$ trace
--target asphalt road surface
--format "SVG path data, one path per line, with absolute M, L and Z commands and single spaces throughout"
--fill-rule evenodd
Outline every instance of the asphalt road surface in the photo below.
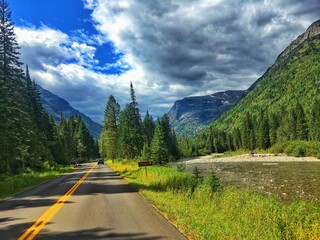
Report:
M 10 198 L 0 201 L 0 239 L 6 240 L 13 239 L 56 239 L 60 240 L 65 239 L 187 239 L 143 198 L 106 165 L 96 165 L 96 163 L 90 163 L 82 166 L 74 172 L 53 180 Z

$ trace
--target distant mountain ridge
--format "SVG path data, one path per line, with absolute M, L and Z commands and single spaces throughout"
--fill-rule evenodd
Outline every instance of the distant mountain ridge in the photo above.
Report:
M 75 109 L 64 99 L 58 96 L 43 88 L 39 85 L 37 85 L 37 88 L 40 94 L 41 101 L 43 105 L 43 106 L 49 114 L 53 116 L 54 120 L 59 124 L 61 115 L 65 118 L 67 119 L 72 116 L 77 115 L 79 115 L 82 119 L 87 127 L 90 133 L 94 138 L 98 139 L 102 130 L 102 126 L 94 121 L 86 115 Z
M 198 132 L 205 126 L 209 124 L 217 118 L 237 102 L 241 98 L 245 95 L 246 91 L 237 90 L 231 90 L 227 91 L 219 92 L 209 95 L 203 96 L 187 97 L 181 100 L 176 101 L 171 109 L 168 113 L 170 120 L 172 126 L 178 135 L 187 135 L 191 136 L 196 134 Z

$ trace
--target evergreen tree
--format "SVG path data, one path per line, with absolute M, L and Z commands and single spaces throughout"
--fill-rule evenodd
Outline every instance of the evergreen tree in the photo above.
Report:
M 11 18 L 11 11 L 6 0 L 0 0 L 0 70 L 5 78 L 6 81 L 15 80 L 20 78 L 22 74 L 21 66 L 22 66 L 19 55 L 20 55 L 19 50 L 20 48 L 17 43 L 14 31 L 14 24 Z
M 254 126 L 252 118 L 249 113 L 246 113 L 246 114 L 242 122 L 241 134 L 242 146 L 246 149 L 250 149 L 251 151 L 255 149 L 255 141 Z
M 122 112 L 121 111 L 119 126 L 119 144 L 121 151 L 121 153 L 122 157 L 129 158 L 131 159 L 140 156 L 142 148 L 143 148 L 143 138 L 141 126 L 138 122 L 138 125 L 137 122 L 135 118 L 135 111 L 132 104 L 128 104 Z
M 118 126 L 120 114 L 120 106 L 112 95 L 111 95 L 107 103 L 105 111 L 104 120 L 104 127 L 102 136 L 104 139 L 103 138 L 104 146 L 104 150 L 107 158 L 114 159 L 118 156 Z
M 279 127 L 280 123 L 278 116 L 274 113 L 270 113 L 269 116 L 269 134 L 270 144 L 271 146 L 275 144 L 277 141 L 277 131 Z
M 138 102 L 137 104 L 135 93 L 132 82 L 130 82 L 130 92 L 131 100 L 131 104 L 134 110 L 135 115 L 139 115 Z
M 148 110 L 142 123 L 143 124 L 144 136 L 144 144 L 142 152 L 142 157 L 144 160 L 148 160 L 151 156 L 151 143 L 154 135 L 155 127 L 155 123 L 152 117 L 149 113 Z
M 258 147 L 261 149 L 267 149 L 270 145 L 269 127 L 269 123 L 267 115 L 262 111 L 259 113 L 260 119 L 258 124 L 258 128 L 259 128 L 257 132 L 258 132 L 257 141 L 258 139 Z
M 167 145 L 169 157 L 170 160 L 177 160 L 179 157 L 179 151 L 178 149 L 176 137 L 174 132 L 171 130 L 169 117 L 168 114 L 164 114 L 160 121 L 160 122 L 162 125 L 162 129 L 164 136 L 166 145 Z
M 232 137 L 233 145 L 235 148 L 236 149 L 240 149 L 242 147 L 241 142 L 241 134 L 239 128 L 236 128 L 233 132 Z
M 308 133 L 306 119 L 305 114 L 302 107 L 300 103 L 297 103 L 295 111 L 296 113 L 296 139 L 299 140 L 307 140 L 308 138 Z
M 320 102 L 318 98 L 314 103 L 311 109 L 311 114 L 309 127 L 310 131 L 310 140 L 316 141 L 320 141 Z
M 131 82 L 130 88 L 131 98 L 132 102 L 126 106 L 120 115 L 119 130 L 119 144 L 121 151 L 121 156 L 128 158 L 134 158 L 140 156 L 144 144 L 143 133 L 143 128 L 141 118 L 139 113 L 138 104 L 136 100 L 135 93 Z
M 206 150 L 207 148 L 210 152 L 211 153 L 215 152 L 214 151 L 213 140 L 213 135 L 211 129 L 210 130 L 208 133 L 207 139 L 206 142 Z
M 163 125 L 159 119 L 156 124 L 155 133 L 152 141 L 151 148 L 151 160 L 158 164 L 162 164 L 164 162 L 168 162 L 169 158 L 169 153 L 168 148 L 165 137 L 165 133 L 163 127 Z
M 149 147 L 151 146 L 151 142 L 154 134 L 155 128 L 155 123 L 152 116 L 150 115 L 148 111 L 147 110 L 143 123 L 145 146 L 146 144 L 148 148 Z

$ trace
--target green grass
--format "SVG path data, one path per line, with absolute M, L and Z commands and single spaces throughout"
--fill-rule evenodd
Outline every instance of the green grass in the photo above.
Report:
M 189 175 L 183 172 L 179 172 L 171 168 L 156 166 L 148 167 L 148 175 L 146 176 L 144 168 L 139 168 L 135 162 L 127 161 L 123 163 L 119 162 L 112 163 L 108 160 L 107 162 L 111 167 L 125 177 L 126 180 L 135 187 L 172 222 L 187 236 L 191 239 L 310 239 L 320 239 L 320 203 L 315 201 L 311 202 L 299 201 L 289 203 L 285 203 L 275 197 L 267 196 L 247 190 L 240 190 L 228 187 L 216 192 L 212 191 L 208 180 L 201 181 L 197 181 Z
M 215 155 L 213 155 L 213 158 L 222 158 L 236 156 L 245 154 L 249 154 L 250 152 L 249 150 L 241 149 L 233 151 L 229 150 L 231 151 L 227 151 L 221 154 Z
M 0 174 L 0 199 L 10 196 L 14 194 L 30 188 L 44 182 L 59 176 L 65 173 L 70 172 L 75 169 L 70 166 L 61 167 L 63 166 L 59 166 L 50 169 L 50 168 L 45 171 L 41 172 L 35 172 L 31 170 L 26 171 L 26 172 L 14 175 L 4 174 Z

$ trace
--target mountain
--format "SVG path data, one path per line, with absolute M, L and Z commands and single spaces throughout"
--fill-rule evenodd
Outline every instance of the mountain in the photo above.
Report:
M 285 118 L 285 115 L 296 108 L 300 104 L 307 121 L 311 119 L 312 108 L 315 102 L 320 96 L 320 19 L 311 25 L 308 29 L 288 46 L 278 57 L 273 65 L 268 69 L 264 75 L 260 78 L 248 89 L 248 93 L 237 104 L 218 119 L 212 123 L 212 126 L 224 130 L 231 130 L 240 126 L 247 113 L 254 118 L 258 118 L 261 112 L 268 113 L 271 115 L 279 116 L 280 120 Z
M 102 126 L 99 124 L 95 122 L 90 118 L 84 114 L 75 109 L 65 100 L 45 89 L 44 89 L 39 85 L 37 85 L 37 88 L 40 94 L 41 101 L 43 105 L 43 107 L 47 110 L 49 114 L 51 114 L 56 122 L 60 122 L 60 119 L 61 113 L 63 117 L 68 119 L 70 116 L 79 115 L 82 119 L 86 125 L 90 133 L 94 138 L 98 139 L 102 130 Z
M 171 109 L 168 113 L 170 120 L 172 126 L 178 135 L 187 135 L 191 136 L 199 132 L 202 128 L 210 123 L 231 107 L 241 98 L 245 95 L 246 91 L 233 91 L 228 91 L 218 92 L 211 95 L 190 97 L 187 97 L 181 100 L 176 101 Z
M 182 138 L 179 143 L 181 154 L 185 156 L 189 156 L 209 154 L 213 152 L 222 152 L 241 149 L 253 151 L 272 148 L 271 151 L 282 152 L 296 156 L 315 156 L 320 158 L 320 152 L 319 148 L 320 136 L 320 19 L 312 24 L 309 28 L 288 46 L 278 57 L 275 62 L 247 91 L 246 95 L 233 106 L 193 138 Z

